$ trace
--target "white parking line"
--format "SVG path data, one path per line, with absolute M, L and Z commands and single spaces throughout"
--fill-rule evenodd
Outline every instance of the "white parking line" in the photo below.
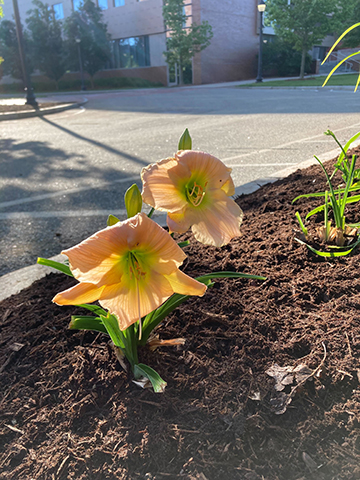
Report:
M 20 212 L 0 213 L 0 220 L 29 220 L 34 219 L 59 218 L 88 217 L 101 216 L 108 217 L 110 213 L 122 220 L 127 218 L 127 211 L 124 209 L 118 209 L 116 210 L 89 210 L 57 211 L 49 211 L 27 212 Z M 166 214 L 162 212 L 153 212 L 152 218 L 162 219 L 164 224 L 165 220 Z M 147 207 L 142 210 L 147 214 L 151 209 Z
M 17 205 L 25 204 L 33 202 L 47 199 L 54 198 L 65 195 L 85 191 L 102 187 L 117 183 L 124 183 L 139 180 L 139 176 L 134 176 L 116 180 L 112 182 L 103 182 L 96 185 L 80 187 L 64 190 L 58 191 L 51 193 L 38 195 L 0 203 L 0 208 L 4 208 Z
M 296 163 L 294 162 L 288 162 L 286 163 L 262 163 L 258 164 L 250 163 L 252 164 L 247 163 L 237 164 L 229 164 L 228 166 L 232 168 L 235 167 L 251 167 L 256 166 L 260 167 L 275 166 L 283 166 L 296 165 Z
M 226 158 L 225 159 L 221 159 L 225 164 L 229 161 L 251 156 L 255 154 L 259 154 L 271 152 L 275 150 L 281 149 L 297 144 L 311 141 L 319 138 L 323 139 L 323 134 L 319 134 L 309 137 L 300 139 L 279 145 L 277 145 L 271 148 L 261 149 L 235 156 Z M 355 124 L 346 126 L 342 128 L 336 129 L 336 133 L 341 131 L 350 129 L 354 127 L 360 127 L 360 122 Z M 231 163 L 229 166 L 232 167 Z
M 32 218 L 55 218 L 78 217 L 101 216 L 105 216 L 107 217 L 110 213 L 116 216 L 123 218 L 127 216 L 127 213 L 125 209 L 119 209 L 114 211 L 106 210 L 92 210 L 52 211 L 19 212 L 4 213 L 0 213 L 0 220 L 20 220 Z

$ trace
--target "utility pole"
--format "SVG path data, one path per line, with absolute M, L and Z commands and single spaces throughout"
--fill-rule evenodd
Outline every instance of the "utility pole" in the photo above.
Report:
M 33 91 L 31 84 L 30 76 L 28 72 L 24 50 L 24 44 L 22 31 L 20 18 L 18 5 L 17 0 L 13 0 L 13 4 L 17 35 L 19 51 L 23 80 L 25 86 L 26 94 L 26 104 L 32 105 L 35 109 L 39 108 L 35 97 Z

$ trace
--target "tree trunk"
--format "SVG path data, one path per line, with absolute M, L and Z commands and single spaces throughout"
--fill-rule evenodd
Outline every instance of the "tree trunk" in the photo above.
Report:
M 305 62 L 307 51 L 306 47 L 304 46 L 303 45 L 301 61 L 300 74 L 300 79 L 302 79 L 304 78 Z
M 94 80 L 93 76 L 90 76 L 91 89 L 94 90 L 95 88 L 94 84 Z
M 180 59 L 178 67 L 179 69 L 179 84 L 180 86 L 184 85 L 183 76 L 183 69 L 182 60 Z

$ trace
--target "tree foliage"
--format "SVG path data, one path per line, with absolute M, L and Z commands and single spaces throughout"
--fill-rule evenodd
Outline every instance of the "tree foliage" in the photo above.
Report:
M 298 75 L 299 70 L 299 66 L 301 62 L 301 53 L 294 49 L 293 45 L 276 36 L 273 41 L 265 43 L 263 46 L 263 66 L 264 74 L 283 76 Z M 312 57 L 307 53 L 305 63 L 305 71 L 310 72 Z
M 3 4 L 3 0 L 0 0 L 0 18 L 4 17 L 3 16 L 3 9 L 1 5 Z M 2 59 L 4 58 L 0 56 L 0 64 L 2 63 L 4 59 Z
M 341 33 L 353 25 L 360 22 L 360 0 L 344 0 L 344 5 L 341 14 L 341 23 L 339 31 Z M 341 47 L 347 48 L 345 47 L 354 48 L 360 46 L 360 27 L 358 27 L 348 33 L 342 42 Z
M 2 64 L 2 70 L 5 75 L 10 75 L 14 78 L 19 79 L 23 78 L 17 37 L 16 30 L 16 26 L 14 22 L 9 20 L 2 20 L 0 24 L 0 55 L 4 60 Z M 26 31 L 23 31 L 24 46 L 25 54 L 28 58 L 29 54 L 29 39 Z M 28 68 L 30 73 L 32 70 L 32 66 L 31 62 L 28 62 Z
M 54 12 L 47 4 L 43 4 L 40 0 L 32 0 L 35 8 L 29 11 L 26 21 L 30 39 L 31 55 L 33 66 L 41 71 L 49 78 L 57 82 L 62 77 L 66 70 L 64 59 L 64 44 L 62 36 L 62 26 L 60 21 L 55 18 Z
M 302 55 L 300 69 L 300 77 L 303 78 L 304 72 L 306 54 L 313 46 L 322 42 L 326 35 L 333 33 L 337 26 L 337 20 L 339 12 L 341 8 L 342 0 L 289 0 L 267 0 L 266 5 L 267 16 L 271 23 L 277 35 L 284 40 L 292 44 Z
M 76 40 L 80 40 L 81 55 L 84 70 L 89 74 L 93 84 L 93 77 L 97 71 L 105 67 L 110 58 L 110 36 L 107 31 L 107 25 L 103 22 L 101 9 L 94 4 L 91 0 L 86 0 L 81 5 L 79 10 L 73 12 L 71 16 L 67 18 L 64 24 L 64 30 L 67 38 L 66 43 L 66 48 L 68 52 L 68 59 L 70 68 L 78 71 L 79 65 L 78 44 Z
M 167 49 L 164 53 L 167 62 L 170 67 L 178 64 L 180 72 L 180 84 L 183 84 L 183 71 L 185 67 L 191 60 L 194 55 L 209 46 L 213 35 L 212 28 L 206 20 L 199 25 L 196 24 L 186 27 L 186 15 L 184 11 L 184 0 L 165 0 L 163 8 L 163 16 L 166 27 L 170 33 L 166 43 Z

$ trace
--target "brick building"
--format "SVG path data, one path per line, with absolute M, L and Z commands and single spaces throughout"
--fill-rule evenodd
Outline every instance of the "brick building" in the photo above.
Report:
M 192 84 L 202 84 L 247 79 L 256 76 L 256 56 L 259 48 L 257 0 L 184 0 L 184 7 L 188 20 L 187 24 L 198 23 L 207 20 L 212 27 L 214 35 L 210 46 L 194 57 L 192 64 Z M 112 59 L 107 70 L 101 71 L 101 76 L 125 76 L 138 77 L 161 82 L 166 85 L 176 83 L 175 73 L 169 71 L 162 52 L 166 49 L 166 31 L 162 15 L 163 0 L 96 0 L 103 13 L 104 20 L 108 26 L 108 30 L 112 38 Z M 56 18 L 61 19 L 65 18 L 78 8 L 81 0 L 42 0 L 53 8 Z M 21 20 L 24 26 L 27 13 L 33 6 L 30 0 L 18 0 Z M 5 19 L 13 19 L 12 1 L 6 0 L 3 7 Z

